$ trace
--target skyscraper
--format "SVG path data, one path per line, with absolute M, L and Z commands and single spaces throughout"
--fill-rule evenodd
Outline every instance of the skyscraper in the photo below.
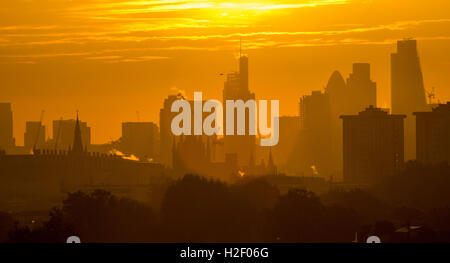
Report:
M 300 146 L 303 150 L 300 157 L 303 168 L 302 167 L 303 172 L 309 172 L 312 166 L 316 167 L 322 176 L 329 176 L 331 169 L 331 133 L 330 110 L 330 106 L 328 94 L 317 91 L 313 91 L 311 95 L 303 96 L 300 101 L 300 125 L 301 127 Z
M 278 167 L 281 172 L 295 172 L 296 165 L 292 165 L 295 163 L 293 162 L 298 163 L 298 157 L 295 151 L 297 146 L 299 142 L 300 128 L 300 120 L 299 116 L 281 116 L 279 119 L 279 143 L 275 146 L 271 147 L 271 151 L 273 155 L 273 157 L 277 162 Z
M 222 119 L 226 120 L 226 114 L 227 110 L 226 103 L 227 100 L 241 100 L 245 103 L 249 100 L 255 100 L 255 94 L 249 90 L 248 57 L 241 54 L 239 61 L 240 68 L 238 73 L 236 72 L 228 74 L 226 82 L 224 84 L 223 94 L 224 118 Z M 255 151 L 255 135 L 249 135 L 249 122 L 250 114 L 247 109 L 245 113 L 245 135 L 237 135 L 237 113 L 235 109 L 234 114 L 234 135 L 224 135 L 224 142 L 225 154 L 232 153 L 237 154 L 238 162 L 241 165 L 246 165 L 249 163 L 250 157 Z M 224 121 L 224 131 L 226 131 L 226 121 Z
M 15 143 L 13 136 L 13 119 L 12 115 L 11 104 L 9 103 L 0 103 L 0 150 L 4 150 L 8 152 L 10 150 L 14 147 Z
M 352 114 L 351 107 L 352 100 L 348 95 L 345 81 L 340 72 L 334 71 L 328 81 L 325 92 L 328 97 L 329 103 L 331 140 L 330 146 L 331 150 L 331 166 L 333 170 L 334 178 L 342 178 L 342 123 L 338 116 L 345 114 Z
M 233 100 L 241 99 L 245 101 L 252 99 L 255 99 L 255 94 L 249 91 L 249 61 L 248 56 L 244 55 L 239 58 L 239 72 L 235 72 L 227 74 L 227 79 L 224 84 L 223 96 L 224 102 L 228 99 Z
M 354 113 L 359 112 L 372 105 L 376 108 L 376 83 L 371 80 L 370 73 L 370 63 L 353 63 L 353 71 L 347 79 L 347 85 L 348 93 L 352 100 L 352 104 Z
M 240 86 L 243 92 L 248 91 L 249 91 L 249 61 L 248 56 L 243 55 L 241 54 L 239 61 L 239 66 Z
M 405 159 L 411 159 L 415 158 L 416 145 L 415 140 L 415 120 L 412 115 L 415 112 L 426 111 L 426 100 L 422 73 L 417 48 L 417 40 L 406 39 L 397 42 L 397 53 L 391 54 L 391 94 L 392 114 L 403 114 L 407 115 L 405 122 Z
M 404 144 L 403 121 L 406 115 L 391 115 L 381 109 L 372 106 L 356 115 L 344 115 L 340 117 L 343 119 L 343 165 L 344 181 L 348 183 L 367 184 L 375 183 L 381 178 L 385 176 L 392 176 L 395 172 L 402 164 L 404 160 L 404 153 L 403 142 Z
M 357 114 L 370 106 L 376 107 L 376 83 L 371 80 L 369 63 L 354 63 L 352 72 L 349 76 L 346 82 L 338 71 L 333 72 L 326 86 L 326 94 L 329 100 L 331 140 L 331 155 L 333 174 L 341 175 L 342 171 L 342 162 L 343 158 L 342 153 L 342 122 L 338 117 L 342 115 L 353 115 Z
M 171 129 L 171 124 L 172 120 L 178 113 L 171 112 L 171 107 L 173 102 L 181 98 L 181 95 L 170 95 L 164 100 L 163 107 L 160 111 L 160 162 L 167 166 L 172 166 L 173 154 L 172 150 L 174 145 L 173 143 L 174 136 Z

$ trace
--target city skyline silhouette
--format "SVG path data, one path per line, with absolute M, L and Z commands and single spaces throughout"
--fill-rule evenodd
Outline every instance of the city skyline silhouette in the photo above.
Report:
M 291 119 L 290 123 L 282 122 L 281 133 L 285 135 L 288 130 L 292 133 L 291 138 L 282 138 L 281 141 L 290 140 L 289 145 L 274 146 L 275 159 L 283 167 L 278 171 L 299 174 L 319 171 L 323 177 L 343 180 L 343 133 L 341 115 L 355 115 L 370 107 L 377 107 L 377 83 L 373 80 L 370 63 L 353 63 L 353 71 L 345 81 L 338 69 L 332 73 L 325 88 L 313 90 L 311 95 L 303 94 L 299 104 L 299 115 L 280 116 L 280 120 Z M 71 119 L 53 120 L 52 136 L 44 136 L 50 133 L 42 121 L 45 116 L 45 111 L 41 111 L 41 121 L 27 121 L 27 128 L 23 136 L 28 145 L 16 145 L 16 139 L 11 132 L 14 128 L 14 124 L 11 103 L 2 103 L 3 124 L 8 123 L 7 129 L 2 132 L 2 148 L 9 154 L 28 154 L 37 149 L 71 151 L 75 137 L 83 141 L 83 151 L 125 155 L 129 158 L 144 161 L 150 160 L 173 168 L 174 152 L 174 135 L 170 127 L 175 113 L 171 111 L 172 103 L 179 99 L 186 99 L 187 94 L 169 94 L 160 113 L 159 123 L 140 121 L 140 113 L 136 112 L 137 121 L 132 122 L 122 121 L 122 136 L 105 144 L 92 144 L 92 124 L 78 121 L 78 109 L 76 114 L 77 120 Z M 417 153 L 408 151 L 415 146 L 415 129 L 414 112 L 429 111 L 437 106 L 438 99 L 426 101 L 427 92 L 423 85 L 422 71 L 417 52 L 417 40 L 398 40 L 398 51 L 403 57 L 403 61 L 415 61 L 411 69 L 407 64 L 399 65 L 397 52 L 392 54 L 392 92 L 395 96 L 395 112 L 406 115 L 405 126 L 404 158 L 400 162 L 415 159 Z M 245 112 L 245 136 L 226 136 L 210 139 L 204 136 L 200 145 L 191 144 L 191 148 L 205 148 L 213 147 L 213 151 L 208 149 L 208 162 L 213 161 L 224 162 L 227 158 L 227 154 L 236 154 L 238 167 L 252 166 L 260 160 L 265 162 L 269 161 L 267 151 L 257 147 L 255 136 L 249 135 L 249 113 Z M 223 84 L 223 97 L 217 99 L 223 101 L 229 100 L 258 101 L 259 97 L 252 92 L 248 82 L 254 77 L 249 74 L 249 56 L 242 51 L 242 43 L 240 43 L 239 68 L 227 74 Z M 415 90 L 420 106 L 410 106 L 415 103 L 408 99 L 409 89 Z M 205 155 L 205 153 L 191 153 L 187 150 L 186 156 Z M 81 126 L 79 134 L 72 134 L 77 125 Z M 235 109 L 234 124 L 236 130 L 237 113 Z M 403 98 L 403 108 L 397 106 Z M 300 158 L 300 162 L 290 163 L 296 158 Z M 417 82 L 408 77 L 416 75 Z M 194 110 L 194 102 L 190 100 L 191 109 Z M 224 107 L 223 113 L 225 121 L 226 107 Z M 392 112 L 388 107 L 383 109 Z M 203 112 L 203 120 L 207 115 Z M 404 90 L 400 92 L 398 86 Z
M 41 110 L 45 110 L 44 124 L 51 128 L 51 120 L 74 119 L 74 113 L 77 108 L 85 121 L 98 125 L 92 134 L 92 142 L 98 144 L 118 139 L 121 134 L 120 122 L 137 121 L 136 111 L 140 112 L 141 120 L 157 123 L 163 98 L 173 91 L 183 91 L 189 95 L 196 91 L 203 91 L 205 99 L 222 97 L 223 74 L 238 70 L 239 42 L 242 38 L 243 51 L 252 57 L 250 87 L 260 98 L 281 99 L 280 114 L 293 116 L 298 113 L 297 98 L 325 86 L 332 71 L 339 70 L 346 78 L 352 70 L 352 63 L 366 62 L 371 64 L 373 80 L 378 84 L 377 107 L 390 107 L 390 69 L 389 54 L 396 52 L 396 40 L 411 37 L 419 41 L 418 49 L 423 69 L 425 89 L 429 93 L 435 86 L 435 93 L 442 102 L 450 100 L 450 94 L 447 90 L 449 80 L 445 70 L 450 54 L 446 52 L 449 42 L 447 0 L 434 0 L 426 7 L 419 1 L 393 4 L 388 1 L 330 1 L 312 6 L 302 6 L 302 1 L 286 6 L 262 2 L 249 3 L 231 1 L 235 6 L 229 9 L 221 7 L 221 1 L 213 1 L 212 6 L 193 6 L 176 1 L 174 5 L 163 4 L 159 9 L 148 2 L 126 4 L 124 0 L 94 4 L 77 1 L 54 4 L 52 0 L 38 1 L 15 1 L 2 5 L 0 26 L 2 55 L 0 59 L 0 86 L 4 90 L 2 101 L 12 102 L 15 115 L 15 135 L 18 145 L 22 145 L 26 121 L 39 119 Z M 287 91 L 273 95 L 272 90 L 275 86 Z M 152 19 L 157 14 L 159 19 Z
M 317 175 L 328 180 L 334 180 L 346 182 L 370 182 L 379 181 L 378 177 L 396 173 L 405 161 L 416 160 L 428 146 L 422 146 L 422 152 L 410 151 L 416 147 L 416 127 L 414 115 L 439 108 L 439 104 L 430 99 L 427 104 L 422 72 L 416 40 L 404 39 L 397 42 L 398 53 L 391 54 L 392 72 L 392 94 L 395 94 L 394 111 L 388 108 L 377 108 L 377 83 L 373 80 L 370 63 L 353 63 L 353 71 L 346 80 L 337 69 L 332 73 L 325 88 L 312 91 L 311 95 L 305 93 L 299 100 L 299 116 L 279 116 L 281 125 L 279 133 L 290 137 L 280 139 L 281 144 L 265 149 L 256 143 L 256 135 L 249 135 L 250 119 L 249 108 L 241 113 L 234 108 L 234 135 L 209 136 L 193 134 L 194 125 L 191 125 L 191 135 L 174 136 L 172 122 L 177 113 L 173 112 L 171 105 L 180 99 L 185 101 L 187 94 L 168 94 L 160 111 L 159 123 L 140 121 L 140 114 L 136 112 L 137 122 L 122 122 L 122 137 L 105 144 L 93 144 L 91 138 L 92 124 L 79 121 L 78 110 L 75 120 L 53 120 L 52 138 L 45 138 L 47 131 L 42 122 L 46 111 L 41 111 L 41 120 L 27 122 L 27 129 L 23 136 L 28 145 L 16 146 L 12 131 L 14 125 L 11 104 L 2 103 L 2 134 L 1 145 L 6 154 L 33 154 L 37 152 L 52 153 L 66 152 L 95 153 L 117 156 L 129 160 L 157 163 L 180 173 L 196 173 L 225 179 L 231 174 L 248 175 L 279 173 L 298 176 Z M 389 124 L 377 133 L 392 137 L 388 143 L 380 148 L 375 144 L 362 152 L 355 148 L 349 152 L 349 139 L 359 135 L 355 134 L 350 137 L 346 134 L 354 131 L 344 127 L 355 115 L 370 116 L 364 113 L 372 109 L 384 112 L 394 119 L 403 116 L 401 124 L 395 124 L 397 128 L 390 133 L 385 129 L 391 129 Z M 242 50 L 240 45 L 239 69 L 226 74 L 223 89 L 222 102 L 229 100 L 258 101 L 259 97 L 253 92 L 249 82 L 253 76 L 248 73 L 252 61 Z M 244 114 L 245 135 L 236 135 L 238 114 Z M 371 163 L 383 171 L 363 180 L 357 178 L 371 174 Z M 187 99 L 191 109 L 191 120 L 195 121 L 194 115 L 195 101 Z M 223 103 L 223 120 L 228 111 Z M 393 156 L 383 161 L 376 156 Z M 369 156 L 358 161 L 353 156 Z M 374 137 L 366 143 L 383 139 Z M 202 111 L 202 122 L 208 114 Z M 388 145 L 395 146 L 388 151 Z M 382 118 L 383 114 L 377 114 L 378 118 Z M 226 171 L 220 176 L 216 173 Z M 408 95 L 417 100 L 409 99 Z
M 267 1 L 144 1 L 112 0 L 92 1 L 18 0 L 0 4 L 0 170 L 0 242 L 64 242 L 69 237 L 77 237 L 83 242 L 117 243 L 256 242 L 267 243 L 364 242 L 371 237 L 384 242 L 450 242 L 450 74 L 450 18 L 446 11 L 450 6 L 447 0 L 418 1 L 309 0 L 273 2 Z

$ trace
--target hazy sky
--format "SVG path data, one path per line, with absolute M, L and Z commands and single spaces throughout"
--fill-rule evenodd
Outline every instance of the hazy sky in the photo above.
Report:
M 389 54 L 394 52 L 396 40 L 408 37 L 417 38 L 426 88 L 436 87 L 436 94 L 441 101 L 450 100 L 450 0 L 391 0 L 233 1 L 206 1 L 72 0 L 3 0 L 0 4 L 0 101 L 13 103 L 15 138 L 22 145 L 25 120 L 39 120 L 41 110 L 45 110 L 44 123 L 48 126 L 47 133 L 51 135 L 50 121 L 61 118 L 74 118 L 76 110 L 80 110 L 80 118 L 91 126 L 93 143 L 102 143 L 121 136 L 121 121 L 137 121 L 136 111 L 140 112 L 140 120 L 159 122 L 159 111 L 166 96 L 180 89 L 192 98 L 194 91 L 203 91 L 204 97 L 221 99 L 224 77 L 219 74 L 237 70 L 237 58 L 240 37 L 250 58 L 250 87 L 259 99 L 280 99 L 280 110 L 283 115 L 297 115 L 299 97 L 313 90 L 323 89 L 331 73 L 337 69 L 347 78 L 353 62 L 368 62 L 372 64 L 372 79 L 378 83 L 378 106 L 390 107 Z

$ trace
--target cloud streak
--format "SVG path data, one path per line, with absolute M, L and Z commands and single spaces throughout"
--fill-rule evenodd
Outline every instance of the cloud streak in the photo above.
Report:
M 0 46 L 5 52 L 0 53 L 0 58 L 31 58 L 35 60 L 62 57 L 80 57 L 87 61 L 138 62 L 165 59 L 170 56 L 162 56 L 157 52 L 186 51 L 202 50 L 207 51 L 235 49 L 239 39 L 243 38 L 248 49 L 342 45 L 356 44 L 365 45 L 372 44 L 376 45 L 390 43 L 400 37 L 411 34 L 418 39 L 445 40 L 450 36 L 450 31 L 441 28 L 450 28 L 450 18 L 393 21 L 386 23 L 347 23 L 318 27 L 313 30 L 299 30 L 293 26 L 271 24 L 275 17 L 295 15 L 296 10 L 308 8 L 312 11 L 324 7 L 351 5 L 352 2 L 345 0 L 323 0 L 274 2 L 270 1 L 207 1 L 203 0 L 189 1 L 176 0 L 146 1 L 104 1 L 91 3 L 87 1 L 72 2 L 45 9 L 48 14 L 61 23 L 50 24 L 40 17 L 23 24 L 0 25 Z M 432 30 L 438 25 L 442 30 Z M 308 26 L 301 25 L 301 29 L 308 29 Z M 113 48 L 115 52 L 104 52 Z

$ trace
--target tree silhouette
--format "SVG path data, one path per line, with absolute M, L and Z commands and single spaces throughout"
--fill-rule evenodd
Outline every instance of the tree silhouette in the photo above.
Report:
M 319 242 L 324 234 L 323 224 L 324 225 L 325 208 L 321 203 L 319 199 L 314 193 L 301 189 L 290 189 L 287 194 L 280 197 L 272 212 L 270 213 L 268 223 L 268 229 L 270 237 L 272 241 L 291 242 Z

